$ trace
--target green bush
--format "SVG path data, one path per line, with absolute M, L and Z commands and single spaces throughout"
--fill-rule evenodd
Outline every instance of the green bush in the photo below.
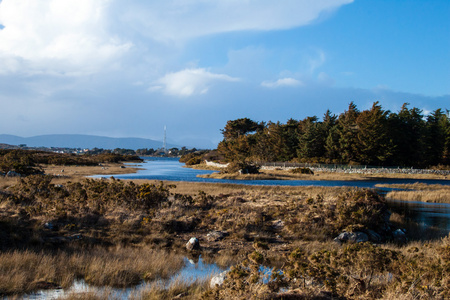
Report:
M 314 172 L 309 168 L 296 168 L 291 170 L 291 173 L 296 174 L 307 174 L 314 175 Z

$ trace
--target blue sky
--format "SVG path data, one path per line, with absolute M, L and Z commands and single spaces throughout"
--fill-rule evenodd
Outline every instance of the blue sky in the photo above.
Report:
M 445 0 L 378 0 L 374 1 L 360 0 L 248 0 L 123 1 L 113 0 L 1 0 L 0 6 L 0 103 L 3 113 L 0 119 L 0 133 L 24 136 L 58 133 L 94 134 L 115 137 L 140 137 L 162 140 L 164 124 L 171 143 L 200 147 L 215 147 L 222 137 L 220 131 L 228 120 L 245 117 L 258 121 L 285 121 L 291 118 L 300 119 L 315 115 L 321 117 L 328 108 L 335 114 L 343 112 L 353 100 L 361 110 L 369 108 L 376 100 L 386 109 L 397 112 L 405 101 L 427 113 L 438 108 L 450 108 L 450 1 Z

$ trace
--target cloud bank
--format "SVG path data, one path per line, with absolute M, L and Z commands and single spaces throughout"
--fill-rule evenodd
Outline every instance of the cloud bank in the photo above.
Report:
M 186 97 L 196 94 L 205 94 L 208 90 L 210 85 L 218 81 L 222 81 L 235 82 L 240 80 L 223 74 L 215 74 L 201 68 L 199 69 L 187 69 L 177 72 L 167 74 L 163 77 L 156 81 L 156 85 L 150 87 L 151 92 L 161 90 L 166 94 L 174 96 Z
M 117 67 L 134 46 L 145 52 L 140 55 L 154 57 L 162 52 L 155 53 L 156 48 L 168 46 L 202 36 L 234 31 L 257 30 L 261 31 L 285 29 L 309 24 L 322 15 L 330 12 L 345 4 L 351 3 L 353 0 L 282 0 L 275 2 L 267 0 L 253 0 L 243 1 L 218 0 L 214 1 L 194 0 L 141 1 L 137 0 L 124 1 L 114 0 L 2 0 L 0 4 L 0 23 L 4 28 L 0 30 L 0 73 L 46 74 L 61 75 L 84 75 L 97 72 L 113 66 Z
M 261 86 L 269 88 L 288 87 L 293 87 L 305 85 L 302 82 L 296 79 L 292 78 L 283 78 L 276 81 L 265 81 L 261 83 Z
M 354 0 L 214 0 L 148 0 L 0 0 L 0 105 L 6 113 L 0 120 L 1 133 L 26 136 L 57 133 L 75 133 L 114 136 L 133 136 L 162 140 L 162 127 L 166 124 L 173 142 L 208 139 L 217 142 L 221 139 L 220 131 L 229 119 L 249 117 L 259 121 L 285 121 L 289 118 L 299 119 L 316 114 L 322 114 L 326 107 L 337 113 L 345 109 L 351 100 L 364 107 L 379 99 L 384 108 L 395 109 L 405 101 L 428 112 L 449 102 L 449 96 L 432 97 L 396 92 L 392 90 L 370 90 L 381 83 L 393 86 L 391 81 L 378 80 L 377 76 L 368 76 L 370 83 L 363 85 L 355 79 L 371 73 L 364 65 L 364 75 L 358 68 L 347 65 L 353 59 L 342 54 L 355 52 L 354 48 L 347 49 L 346 32 L 337 34 L 325 23 L 341 16 L 334 11 Z M 357 17 L 347 28 L 357 28 L 367 37 L 364 26 Z M 392 45 L 380 39 L 384 34 L 370 36 L 377 45 Z M 348 6 L 364 5 L 371 10 L 372 6 L 361 1 Z M 334 45 L 342 40 L 341 53 Z M 351 17 L 347 9 L 344 21 Z M 356 35 L 350 39 L 358 40 L 362 37 Z

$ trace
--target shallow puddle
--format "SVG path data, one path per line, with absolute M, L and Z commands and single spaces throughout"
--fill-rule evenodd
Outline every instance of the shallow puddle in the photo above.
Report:
M 141 292 L 151 288 L 155 284 L 161 285 L 168 287 L 173 283 L 180 281 L 189 284 L 193 283 L 196 281 L 209 281 L 211 277 L 220 273 L 226 270 L 219 267 L 215 264 L 209 264 L 204 262 L 200 255 L 198 262 L 191 259 L 185 258 L 185 264 L 182 269 L 169 279 L 163 280 L 158 280 L 150 282 L 145 282 L 133 287 L 122 289 L 106 287 L 98 287 L 89 285 L 83 280 L 75 280 L 72 286 L 67 289 L 59 289 L 41 290 L 35 293 L 21 296 L 21 299 L 34 300 L 42 300 L 59 299 L 72 294 L 76 294 L 91 293 L 101 295 L 107 295 L 114 299 L 128 299 L 133 296 L 137 295 Z M 7 297 L 2 298 L 5 300 L 10 299 Z

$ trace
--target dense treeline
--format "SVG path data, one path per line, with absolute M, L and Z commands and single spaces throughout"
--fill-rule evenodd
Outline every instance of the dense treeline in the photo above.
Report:
M 383 109 L 379 103 L 375 102 L 369 110 L 359 111 L 356 105 L 351 101 L 347 110 L 338 116 L 327 110 L 321 121 L 316 115 L 299 121 L 292 119 L 288 120 L 286 124 L 269 122 L 256 122 L 247 118 L 228 121 L 225 127 L 222 131 L 224 138 L 218 145 L 218 151 L 229 161 L 288 161 L 357 164 L 384 166 L 403 166 L 426 167 L 450 164 L 450 120 L 448 110 L 437 109 L 426 116 L 417 108 L 408 108 L 408 103 L 404 104 L 397 114 Z

